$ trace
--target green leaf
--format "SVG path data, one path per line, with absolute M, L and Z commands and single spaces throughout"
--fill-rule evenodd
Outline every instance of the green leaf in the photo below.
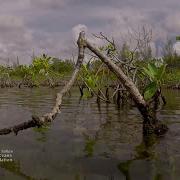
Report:
M 45 74 L 45 69 L 40 69 L 39 74 Z
M 86 142 L 85 146 L 84 151 L 86 154 L 86 156 L 91 157 L 93 155 L 94 149 L 94 147 L 96 142 L 93 138 L 91 141 L 90 137 Z
M 180 41 L 180 36 L 176 36 L 176 40 L 179 41 Z
M 84 91 L 83 98 L 90 98 L 91 96 L 91 92 L 89 90 L 85 89 Z
M 154 63 L 148 63 L 148 68 L 151 73 L 155 78 L 158 73 L 158 69 L 155 65 Z
M 92 88 L 93 86 L 93 81 L 90 75 L 89 77 L 85 78 L 85 80 L 88 86 Z
M 144 67 L 143 66 L 143 70 L 145 74 L 147 74 L 150 79 L 154 79 L 155 78 L 153 74 L 152 74 L 150 70 Z
M 165 72 L 166 66 L 165 64 L 160 66 L 161 67 L 157 67 L 154 63 L 149 63 L 148 66 L 148 68 L 143 68 L 144 72 L 144 73 L 148 75 L 151 81 L 161 81 L 161 79 L 162 79 Z
M 164 64 L 162 65 L 158 68 L 158 70 L 157 79 L 160 80 L 162 80 L 164 73 L 165 75 L 166 66 L 168 65 Z
M 157 84 L 154 82 L 153 82 L 148 85 L 147 86 L 145 89 L 144 94 L 145 101 L 146 100 L 148 100 L 152 98 L 158 89 Z

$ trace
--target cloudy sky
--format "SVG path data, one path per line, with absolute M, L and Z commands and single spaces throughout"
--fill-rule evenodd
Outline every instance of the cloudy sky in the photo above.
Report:
M 157 48 L 157 42 L 162 42 L 168 38 L 173 38 L 177 35 L 180 35 L 180 0 L 0 0 L 0 61 L 7 61 L 8 58 L 12 60 L 19 56 L 21 63 L 28 63 L 33 51 L 37 55 L 41 53 L 47 53 L 50 55 L 58 57 L 65 57 L 69 58 L 74 53 L 76 53 L 74 40 L 80 29 L 85 29 L 89 36 L 93 33 L 103 32 L 109 35 L 111 35 L 120 40 L 127 33 L 128 29 L 136 29 L 141 26 L 147 25 L 153 29 L 153 43 L 155 48 Z M 180 50 L 180 45 L 176 43 L 175 48 Z

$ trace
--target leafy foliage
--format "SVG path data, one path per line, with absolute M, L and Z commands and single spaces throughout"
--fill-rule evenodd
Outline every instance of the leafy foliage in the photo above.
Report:
M 42 56 L 38 57 L 36 57 L 33 59 L 31 67 L 32 67 L 34 73 L 37 74 L 42 74 L 47 75 L 49 73 L 52 62 L 53 57 L 52 59 L 52 57 L 48 57 L 47 55 L 43 54 Z
M 56 58 L 54 58 L 52 59 L 51 70 L 54 72 L 64 74 L 68 74 L 72 72 L 74 67 L 74 66 L 73 62 L 69 60 L 65 60 L 63 61 Z
M 42 84 L 47 81 L 51 81 L 52 82 L 63 77 L 63 76 L 67 75 L 71 73 L 73 69 L 73 63 L 69 60 L 65 60 L 65 61 L 57 59 L 58 58 L 51 57 L 45 54 L 42 54 L 44 55 L 34 57 L 32 60 L 32 64 L 28 65 L 19 65 L 19 64 L 15 66 L 0 66 L 0 74 L 1 78 L 3 76 L 4 78 L 4 74 L 8 74 L 10 79 L 12 80 L 25 81 L 28 83 L 38 86 L 38 85 Z
M 180 41 L 180 36 L 176 36 L 176 40 L 179 41 Z
M 161 87 L 165 73 L 166 68 L 166 64 L 161 64 L 159 67 L 154 64 L 156 63 L 148 63 L 147 67 L 145 68 L 144 66 L 143 69 L 144 75 L 147 75 L 150 81 L 150 82 L 146 87 L 144 91 L 144 96 L 146 100 L 147 100 L 153 97 L 157 90 Z
M 92 97 L 92 94 L 96 94 L 97 95 L 100 90 L 103 97 L 103 99 L 106 99 L 104 93 L 102 92 L 106 90 L 104 89 L 109 86 L 113 81 L 115 79 L 116 79 L 113 73 L 111 73 L 109 69 L 99 60 L 95 60 L 90 63 L 84 64 L 82 67 L 79 78 L 79 81 L 81 81 L 85 84 L 86 88 L 84 91 L 83 97 L 88 98 L 88 97 Z
M 144 91 L 144 98 L 147 100 L 151 98 L 156 92 L 158 89 L 157 84 L 155 82 L 151 82 L 151 83 L 147 85 Z

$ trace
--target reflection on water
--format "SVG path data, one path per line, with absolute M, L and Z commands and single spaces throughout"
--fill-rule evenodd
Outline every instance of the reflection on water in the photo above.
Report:
M 119 108 L 113 104 L 108 104 L 102 103 L 99 107 L 94 99 L 87 100 L 83 99 L 79 99 L 79 92 L 75 88 L 70 95 L 64 98 L 63 104 L 61 112 L 50 126 L 44 127 L 40 129 L 36 128 L 20 132 L 17 137 L 12 134 L 5 136 L 0 136 L 0 150 L 9 149 L 14 151 L 13 156 L 14 161 L 7 163 L 0 163 L 0 179 L 15 180 L 27 179 L 28 180 L 57 180 L 61 179 L 66 180 L 180 180 L 180 112 L 180 92 L 176 91 L 165 91 L 168 103 L 159 114 L 159 118 L 167 122 L 170 129 L 166 136 L 160 139 L 153 137 L 146 138 L 142 136 L 142 123 L 141 118 L 137 110 L 126 106 Z M 42 114 L 47 111 L 52 107 L 55 100 L 55 96 L 58 89 L 38 88 L 36 89 L 0 89 L 0 110 L 1 118 L 0 127 L 2 128 L 16 124 L 30 119 L 32 114 Z

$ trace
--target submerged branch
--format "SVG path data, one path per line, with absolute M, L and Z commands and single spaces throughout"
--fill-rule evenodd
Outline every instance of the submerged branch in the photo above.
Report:
M 82 32 L 79 34 L 79 38 L 77 42 L 79 50 L 78 55 L 78 57 L 74 72 L 72 75 L 70 80 L 69 81 L 57 95 L 55 104 L 51 112 L 44 115 L 40 117 L 34 115 L 32 116 L 32 120 L 30 120 L 8 128 L 0 129 L 0 135 L 5 135 L 14 132 L 17 136 L 17 134 L 19 131 L 33 127 L 39 127 L 49 122 L 52 122 L 60 111 L 61 106 L 63 97 L 71 88 L 73 85 L 77 77 L 84 58 L 84 51 L 85 47 L 84 43 L 85 39 L 85 34 L 86 33 Z
M 21 130 L 36 126 L 39 127 L 49 122 L 52 122 L 60 111 L 61 106 L 63 97 L 71 88 L 73 85 L 76 79 L 84 58 L 84 50 L 86 47 L 91 51 L 105 64 L 106 64 L 109 69 L 110 70 L 115 74 L 120 81 L 124 88 L 129 92 L 135 103 L 140 112 L 143 117 L 144 122 L 143 123 L 143 133 L 146 134 L 156 133 L 157 134 L 164 134 L 168 129 L 166 125 L 157 123 L 156 119 L 154 118 L 150 112 L 150 107 L 142 95 L 137 87 L 136 88 L 135 82 L 124 73 L 121 66 L 117 66 L 110 58 L 106 56 L 95 47 L 89 42 L 85 39 L 85 32 L 80 32 L 79 37 L 78 42 L 77 42 L 79 50 L 78 58 L 73 75 L 69 81 L 57 95 L 55 106 L 53 108 L 51 112 L 44 115 L 40 117 L 36 116 L 32 116 L 32 120 L 28 121 L 12 127 L 3 129 L 0 130 L 0 135 L 7 134 L 13 132 L 16 134 Z M 107 99 L 109 102 L 109 99 L 108 90 L 106 94 L 108 98 L 104 97 L 104 98 L 100 96 L 104 93 L 101 93 L 99 89 L 98 91 L 97 98 L 98 96 L 97 102 L 99 102 L 100 98 Z M 120 93 L 119 88 L 118 86 L 118 92 Z M 120 98 L 120 94 L 117 94 L 119 95 L 118 99 Z M 156 107 L 155 105 L 155 109 L 157 109 Z

